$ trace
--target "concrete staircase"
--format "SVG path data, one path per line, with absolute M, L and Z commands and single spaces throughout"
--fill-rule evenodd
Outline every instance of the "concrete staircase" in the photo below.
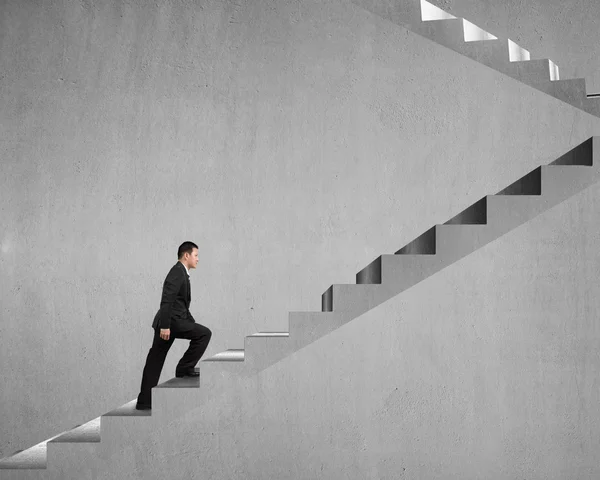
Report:
M 531 59 L 530 53 L 508 38 L 500 38 L 487 32 L 465 19 L 454 17 L 436 6 L 424 0 L 352 0 L 353 3 L 379 16 L 474 60 L 591 114 L 600 117 L 600 94 L 587 94 L 585 78 L 560 80 L 558 66 L 550 59 Z
M 99 461 L 98 458 L 110 458 L 110 453 L 152 430 L 158 422 L 170 421 L 220 395 L 226 394 L 231 376 L 255 374 L 432 275 L 600 180 L 600 137 L 592 137 L 550 164 L 538 167 L 496 194 L 484 197 L 442 225 L 436 225 L 391 255 L 381 255 L 356 275 L 356 284 L 334 284 L 322 296 L 322 312 L 289 312 L 289 332 L 260 332 L 246 337 L 244 350 L 228 350 L 202 361 L 195 371 L 200 371 L 201 378 L 174 378 L 158 385 L 153 391 L 152 412 L 135 410 L 136 398 L 113 410 L 0 461 L 0 478 L 36 479 L 45 478 L 68 478 L 69 468 L 76 463 Z

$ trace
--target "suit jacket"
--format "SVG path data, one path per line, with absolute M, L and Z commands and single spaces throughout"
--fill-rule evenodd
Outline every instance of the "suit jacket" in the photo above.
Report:
M 191 301 L 191 289 L 189 279 L 184 265 L 178 261 L 170 270 L 167 275 L 163 284 L 161 303 L 158 311 L 154 318 L 152 328 L 170 329 L 181 331 L 186 331 L 193 328 L 195 321 L 189 310 L 189 306 Z

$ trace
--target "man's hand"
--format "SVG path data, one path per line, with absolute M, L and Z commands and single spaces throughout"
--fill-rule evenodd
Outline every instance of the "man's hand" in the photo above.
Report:
M 170 334 L 170 329 L 160 329 L 160 338 L 161 338 L 165 340 L 169 340 Z

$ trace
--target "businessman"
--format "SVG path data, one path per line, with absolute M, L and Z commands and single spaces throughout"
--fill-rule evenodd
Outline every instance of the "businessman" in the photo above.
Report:
M 178 261 L 170 270 L 163 284 L 161 303 L 152 325 L 155 331 L 153 342 L 148 354 L 143 372 L 140 392 L 137 399 L 136 410 L 151 410 L 151 389 L 157 385 L 167 353 L 175 338 L 190 339 L 189 347 L 180 360 L 176 368 L 176 377 L 195 377 L 200 375 L 193 369 L 206 350 L 212 334 L 211 330 L 195 321 L 189 310 L 191 295 L 189 276 L 189 269 L 195 269 L 198 262 L 198 246 L 192 242 L 187 241 L 180 245 L 178 251 Z

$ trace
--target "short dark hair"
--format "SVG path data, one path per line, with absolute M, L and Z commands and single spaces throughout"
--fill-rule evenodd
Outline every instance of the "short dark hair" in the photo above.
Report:
M 190 241 L 186 241 L 179 246 L 178 251 L 178 259 L 181 259 L 185 253 L 189 253 L 191 255 L 194 248 L 198 249 L 198 246 L 194 243 Z

